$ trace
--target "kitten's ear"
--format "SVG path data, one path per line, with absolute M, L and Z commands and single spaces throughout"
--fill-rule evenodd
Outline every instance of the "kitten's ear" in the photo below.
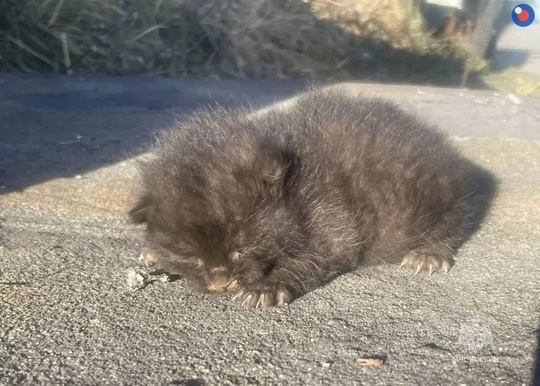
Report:
M 299 171 L 300 164 L 298 156 L 293 151 L 273 145 L 261 144 L 258 162 L 258 169 L 261 176 L 265 182 L 273 186 L 279 186 L 288 190 L 292 186 Z
M 135 205 L 129 212 L 129 217 L 131 222 L 137 224 L 141 224 L 147 222 L 148 218 L 148 211 L 151 203 L 151 199 L 149 195 L 145 193 L 138 201 Z

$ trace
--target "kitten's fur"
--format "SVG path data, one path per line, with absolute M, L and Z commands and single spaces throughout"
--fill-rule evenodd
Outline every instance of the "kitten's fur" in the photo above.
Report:
M 363 262 L 401 262 L 405 266 L 418 270 L 447 272 L 453 264 L 453 253 L 463 238 L 468 210 L 467 201 L 468 190 L 461 157 L 442 134 L 419 119 L 382 100 L 352 96 L 337 88 L 315 89 L 301 96 L 288 108 L 276 107 L 255 115 L 245 111 L 210 111 L 195 113 L 161 135 L 155 148 L 155 157 L 142 165 L 143 192 L 138 203 L 129 213 L 135 222 L 147 224 L 148 249 L 142 257 L 148 265 L 183 276 L 198 290 L 236 293 L 243 305 L 262 307 L 283 304 L 322 285 L 338 275 L 354 270 Z

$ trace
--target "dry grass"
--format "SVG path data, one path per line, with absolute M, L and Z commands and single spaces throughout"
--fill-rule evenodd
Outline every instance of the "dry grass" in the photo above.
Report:
M 513 93 L 519 95 L 540 95 L 540 76 L 535 74 L 528 73 L 518 69 L 511 68 L 499 73 L 491 73 L 484 78 L 485 83 L 494 89 L 507 93 Z
M 49 70 L 72 73 L 138 74 L 142 73 L 172 76 L 207 76 L 245 78 L 294 77 L 313 79 L 355 77 L 391 80 L 436 80 L 451 84 L 460 74 L 466 55 L 455 41 L 439 42 L 429 37 L 411 0 L 381 0 L 377 2 L 366 0 L 215 0 L 0 0 L 0 60 L 4 68 L 38 72 Z

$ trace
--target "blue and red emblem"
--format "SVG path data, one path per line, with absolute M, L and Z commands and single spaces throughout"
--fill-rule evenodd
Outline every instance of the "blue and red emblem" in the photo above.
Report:
M 525 27 L 529 26 L 533 23 L 535 18 L 535 14 L 534 10 L 530 5 L 526 4 L 520 4 L 513 8 L 512 13 L 512 19 L 515 24 L 520 27 Z

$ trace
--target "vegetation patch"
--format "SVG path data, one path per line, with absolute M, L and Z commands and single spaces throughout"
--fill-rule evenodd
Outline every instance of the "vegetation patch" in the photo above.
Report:
M 307 79 L 359 79 L 457 84 L 465 66 L 470 62 L 470 55 L 458 39 L 434 40 L 422 22 L 416 3 L 412 0 L 383 0 L 376 2 L 365 0 L 60 0 L 0 0 L 0 65 L 5 70 L 21 69 L 30 72 L 54 72 L 76 74 L 144 74 L 177 77 L 262 78 L 289 77 Z M 476 71 L 484 66 L 476 64 Z

